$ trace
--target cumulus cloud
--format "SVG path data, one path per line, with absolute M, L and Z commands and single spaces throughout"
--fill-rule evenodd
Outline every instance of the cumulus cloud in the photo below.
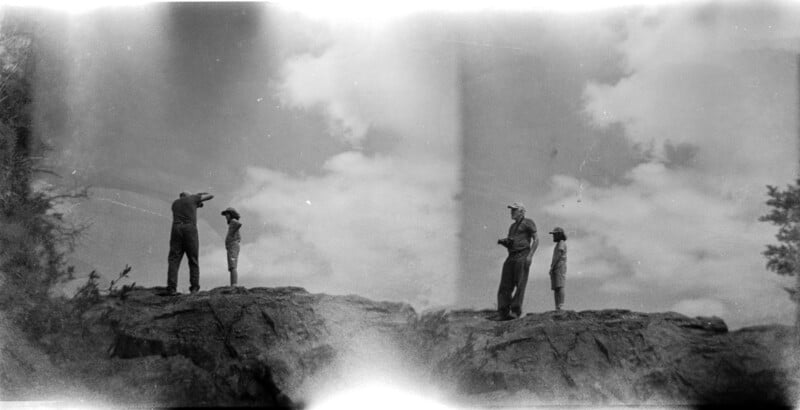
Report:
M 569 265 L 569 273 L 571 278 L 582 278 L 586 277 L 595 278 L 607 278 L 619 274 L 618 258 L 613 245 L 608 243 L 608 238 L 597 236 L 583 236 L 585 237 L 570 238 L 568 243 Z
M 682 300 L 674 305 L 670 310 L 684 314 L 688 316 L 715 316 L 719 317 L 726 316 L 728 312 L 723 303 L 715 299 L 703 298 L 701 299 L 694 299 Z
M 625 281 L 606 281 L 597 289 L 601 292 L 612 295 L 620 295 L 633 294 L 633 293 L 641 290 L 635 285 L 629 282 Z
M 667 147 L 684 144 L 696 147 L 694 165 L 710 177 L 709 182 L 734 189 L 740 181 L 761 184 L 785 173 L 787 163 L 795 159 L 795 150 L 785 148 L 795 145 L 796 87 L 792 86 L 796 77 L 796 53 L 783 52 L 785 39 L 800 36 L 800 13 L 763 11 L 760 6 L 753 6 L 749 14 L 734 8 L 679 8 L 643 14 L 628 21 L 625 39 L 618 45 L 629 75 L 614 84 L 589 84 L 585 93 L 586 110 L 595 123 L 602 126 L 614 123 L 624 123 L 630 141 L 651 149 L 657 159 L 666 160 Z M 736 182 L 728 177 L 730 173 L 736 174 Z
M 787 321 L 791 316 L 790 304 L 775 275 L 766 271 L 761 253 L 765 244 L 774 241 L 774 229 L 756 220 L 765 210 L 765 185 L 791 181 L 796 171 L 797 156 L 796 115 L 796 54 L 786 52 L 786 38 L 800 38 L 796 13 L 786 13 L 774 6 L 746 6 L 660 9 L 632 16 L 625 26 L 626 37 L 618 44 L 627 75 L 615 84 L 589 84 L 585 90 L 585 108 L 592 122 L 600 127 L 618 123 L 624 126 L 627 139 L 651 158 L 628 171 L 624 182 L 608 187 L 596 187 L 569 176 L 555 176 L 549 213 L 568 220 L 585 234 L 584 242 L 605 243 L 622 256 L 618 270 L 631 269 L 633 277 L 610 276 L 605 291 L 636 291 L 630 281 L 682 298 L 673 308 L 687 314 L 719 315 L 734 326 L 762 321 Z M 590 252 L 586 265 L 605 262 L 598 251 Z
M 241 192 L 240 208 L 255 214 L 272 229 L 256 242 L 243 248 L 251 260 L 259 260 L 252 268 L 254 275 L 276 276 L 288 284 L 300 284 L 314 290 L 338 293 L 353 293 L 380 298 L 405 300 L 423 305 L 451 302 L 457 233 L 454 199 L 441 188 L 453 189 L 451 164 L 430 162 L 422 164 L 409 159 L 384 157 L 368 157 L 359 152 L 346 152 L 330 159 L 325 166 L 326 175 L 313 178 L 296 178 L 271 170 L 252 168 L 248 174 L 248 182 Z
M 282 78 L 274 86 L 277 96 L 284 105 L 302 109 L 319 109 L 325 113 L 330 126 L 330 133 L 347 141 L 356 146 L 363 142 L 371 128 L 388 129 L 398 132 L 402 131 L 406 147 L 417 148 L 415 154 L 422 154 L 421 143 L 428 149 L 435 148 L 441 156 L 448 151 L 452 156 L 456 136 L 453 127 L 457 122 L 453 97 L 455 74 L 453 51 L 431 40 L 423 24 L 404 28 L 402 23 L 377 26 L 339 26 L 332 30 L 328 46 L 320 55 L 310 53 L 298 55 L 285 63 Z
M 628 175 L 630 183 L 609 188 L 586 186 L 582 188 L 579 180 L 567 177 L 556 178 L 554 190 L 564 197 L 574 196 L 580 191 L 581 201 L 566 201 L 563 206 L 549 206 L 546 211 L 557 216 L 570 219 L 571 223 L 592 234 L 586 241 L 595 244 L 605 241 L 607 248 L 618 251 L 624 261 L 628 261 L 635 277 L 652 281 L 657 285 L 673 289 L 716 288 L 724 281 L 719 275 L 727 275 L 738 270 L 738 255 L 755 254 L 758 258 L 765 238 L 769 238 L 771 229 L 755 220 L 743 220 L 736 217 L 742 214 L 737 202 L 729 200 L 722 195 L 699 188 L 695 181 L 701 178 L 697 173 L 672 171 L 660 163 L 647 163 L 634 168 Z M 756 259 L 754 264 L 744 265 L 751 269 L 763 270 L 763 261 Z
M 355 293 L 372 298 L 405 301 L 420 307 L 449 304 L 454 301 L 455 265 L 458 236 L 458 207 L 454 198 L 459 189 L 458 174 L 457 120 L 454 93 L 454 69 L 452 56 L 443 55 L 424 42 L 414 40 L 415 33 L 400 26 L 333 28 L 328 34 L 325 51 L 298 55 L 285 62 L 282 76 L 273 86 L 283 106 L 306 113 L 323 113 L 329 124 L 329 136 L 348 142 L 351 148 L 328 158 L 316 176 L 295 176 L 274 169 L 250 167 L 235 206 L 259 218 L 250 232 L 259 237 L 243 244 L 242 255 L 249 262 L 240 268 L 241 282 L 274 285 L 301 285 L 314 292 Z M 391 136 L 391 142 L 369 151 L 361 149 L 378 133 Z

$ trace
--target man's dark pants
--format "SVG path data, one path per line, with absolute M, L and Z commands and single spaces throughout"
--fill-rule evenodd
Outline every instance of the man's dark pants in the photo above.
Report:
M 199 238 L 197 228 L 195 224 L 187 223 L 173 223 L 170 238 L 170 249 L 168 257 L 168 276 L 167 287 L 168 291 L 175 291 L 177 287 L 178 271 L 184 252 L 187 256 L 190 274 L 190 291 L 195 291 L 199 290 L 199 265 L 198 261 L 199 243 Z
M 501 316 L 507 316 L 510 311 L 520 316 L 530 266 L 526 260 L 530 250 L 526 249 L 521 251 L 515 252 L 510 254 L 504 263 L 502 270 L 500 285 L 498 291 L 498 311 Z M 512 291 L 514 293 L 512 298 Z

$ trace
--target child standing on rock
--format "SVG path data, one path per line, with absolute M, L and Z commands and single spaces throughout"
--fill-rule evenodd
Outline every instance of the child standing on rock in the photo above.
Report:
M 556 244 L 554 248 L 550 271 L 551 287 L 554 293 L 555 305 L 555 310 L 561 310 L 563 306 L 565 298 L 564 288 L 565 282 L 567 255 L 567 247 L 565 242 L 567 238 L 562 228 L 556 227 L 549 233 L 553 235 L 553 239 Z
M 237 268 L 241 237 L 239 231 L 242 225 L 239 221 L 240 217 L 239 213 L 233 208 L 229 207 L 220 213 L 225 216 L 228 224 L 228 230 L 225 243 L 227 254 L 228 269 L 230 273 L 230 286 L 237 286 L 238 276 Z

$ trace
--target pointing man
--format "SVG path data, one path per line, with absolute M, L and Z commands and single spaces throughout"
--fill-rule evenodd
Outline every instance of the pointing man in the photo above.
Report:
M 176 295 L 178 271 L 184 252 L 187 256 L 190 274 L 190 293 L 196 293 L 199 289 L 199 263 L 198 259 L 199 241 L 196 213 L 198 208 L 203 206 L 203 202 L 210 200 L 214 197 L 206 192 L 194 194 L 182 192 L 177 200 L 172 203 L 173 220 L 170 238 L 170 248 L 168 256 L 167 295 Z

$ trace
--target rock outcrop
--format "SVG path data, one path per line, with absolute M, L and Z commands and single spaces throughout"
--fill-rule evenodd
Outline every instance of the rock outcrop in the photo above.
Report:
M 689 318 L 676 313 L 643 314 L 622 310 L 571 312 L 572 311 L 531 314 L 517 320 L 497 323 L 482 320 L 489 312 L 461 311 L 423 316 L 418 327 L 423 335 L 424 351 L 435 365 L 437 373 L 457 384 L 461 393 L 475 401 L 477 396 L 484 395 L 496 405 L 498 398 L 496 392 L 525 392 L 518 396 L 537 403 L 626 405 L 631 404 L 675 405 L 760 403 L 773 405 L 787 403 L 790 387 L 786 351 L 791 335 L 790 328 L 775 326 L 729 332 L 724 322 L 717 318 Z
M 621 310 L 535 313 L 506 323 L 487 320 L 492 311 L 433 311 L 419 315 L 407 304 L 371 301 L 360 297 L 311 294 L 300 288 L 219 288 L 193 295 L 159 296 L 157 290 L 136 288 L 121 298 L 107 298 L 82 315 L 85 326 L 41 341 L 50 352 L 57 352 L 55 365 L 101 397 L 119 404 L 172 406 L 235 405 L 301 407 L 333 379 L 348 377 L 356 366 L 362 371 L 383 366 L 406 366 L 425 384 L 434 385 L 453 402 L 479 406 L 546 404 L 661 404 L 671 405 L 719 403 L 789 404 L 796 386 L 787 353 L 792 329 L 778 325 L 730 331 L 719 318 L 690 318 L 674 313 L 645 314 Z

